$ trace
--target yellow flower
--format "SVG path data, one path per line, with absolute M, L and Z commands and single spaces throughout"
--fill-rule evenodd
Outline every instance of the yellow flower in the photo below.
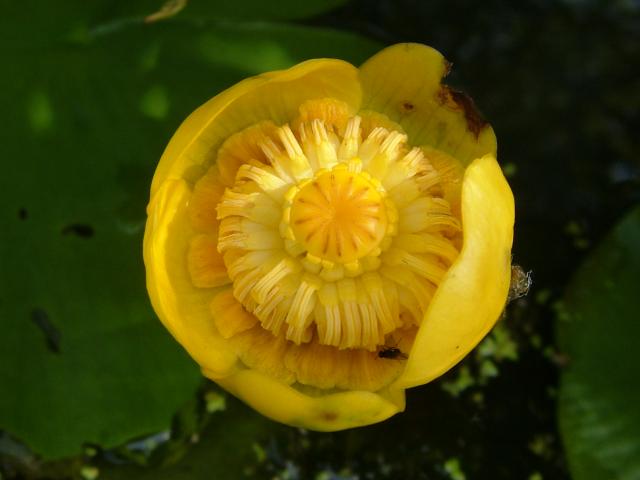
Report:
M 154 309 L 166 327 L 200 365 L 204 374 L 263 414 L 284 423 L 317 430 L 332 431 L 379 422 L 404 409 L 404 389 L 431 381 L 456 364 L 487 334 L 503 310 L 509 287 L 514 206 L 512 194 L 495 159 L 496 143 L 492 128 L 480 118 L 469 98 L 439 83 L 450 67 L 437 51 L 419 44 L 401 44 L 387 48 L 367 61 L 360 69 L 338 59 L 309 60 L 286 70 L 247 79 L 208 101 L 188 117 L 171 140 L 153 176 L 144 245 L 148 289 Z

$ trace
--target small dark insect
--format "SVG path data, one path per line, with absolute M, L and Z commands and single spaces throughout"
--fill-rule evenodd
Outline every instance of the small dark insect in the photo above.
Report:
M 514 264 L 511 270 L 511 282 L 508 297 L 509 302 L 527 295 L 533 282 L 532 277 L 532 271 L 525 272 L 523 268 Z
M 397 360 L 402 359 L 406 359 L 409 357 L 398 348 L 396 347 L 386 347 L 378 352 L 378 357 L 386 359 L 395 359 Z

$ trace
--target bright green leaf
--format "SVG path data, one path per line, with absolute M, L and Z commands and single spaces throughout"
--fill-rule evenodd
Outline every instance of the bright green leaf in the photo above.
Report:
M 639 281 L 640 277 L 640 208 L 636 208 L 620 222 L 584 264 L 570 286 L 563 310 L 566 314 L 558 322 L 558 339 L 561 350 L 568 358 L 568 364 L 562 373 L 559 403 L 559 421 L 572 473 L 575 480 L 592 480 L 613 479 L 628 480 L 640 478 L 640 364 L 637 354 L 640 329 L 638 315 L 640 311 Z

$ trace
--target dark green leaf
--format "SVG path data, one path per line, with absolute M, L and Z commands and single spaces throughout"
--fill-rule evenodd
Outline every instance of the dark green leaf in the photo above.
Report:
M 137 21 L 110 21 L 97 26 L 89 6 L 78 13 L 55 11 L 50 16 L 59 21 L 44 28 L 47 12 L 24 8 L 1 20 L 0 30 L 10 38 L 1 49 L 5 67 L 0 83 L 3 129 L 0 156 L 3 166 L 0 178 L 0 317 L 3 325 L 0 337 L 0 426 L 48 458 L 76 454 L 84 441 L 111 447 L 133 437 L 168 428 L 171 415 L 196 389 L 199 371 L 159 324 L 148 304 L 141 252 L 148 189 L 155 165 L 173 131 L 187 114 L 216 93 L 248 75 L 289 66 L 304 59 L 331 55 L 360 63 L 379 47 L 352 34 L 287 25 L 210 23 L 176 19 L 150 25 Z
M 245 478 L 254 464 L 259 462 L 259 442 L 263 442 L 272 428 L 273 423 L 231 397 L 225 411 L 213 413 L 208 426 L 199 437 L 193 437 L 190 442 L 195 442 L 178 462 L 169 466 L 155 466 L 144 468 L 137 466 L 100 466 L 100 480 L 201 480 L 218 478 L 223 479 Z
M 559 419 L 571 470 L 575 480 L 640 479 L 640 363 L 638 353 L 640 299 L 639 290 L 640 268 L 640 207 L 628 214 L 586 261 L 571 284 L 564 308 L 558 322 L 558 338 L 560 347 L 567 357 L 568 365 L 562 374 L 559 404 Z

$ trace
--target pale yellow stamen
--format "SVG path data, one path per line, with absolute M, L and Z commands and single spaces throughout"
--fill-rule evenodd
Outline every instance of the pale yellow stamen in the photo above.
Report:
M 446 269 L 439 264 L 437 257 L 430 256 L 423 254 L 413 254 L 401 249 L 394 248 L 385 253 L 383 261 L 390 266 L 397 266 L 402 267 L 403 271 L 409 270 L 425 278 L 435 284 L 438 284 L 446 272 Z
M 312 173 L 311 167 L 304 154 L 303 151 L 293 133 L 288 125 L 286 125 L 278 131 L 278 135 L 287 153 L 289 168 L 297 181 L 310 177 Z
M 314 156 L 315 156 L 317 168 L 324 168 L 328 169 L 334 166 L 337 162 L 337 155 L 335 147 L 326 128 L 324 123 L 320 120 L 316 119 L 311 122 L 311 135 L 308 142 L 305 142 L 307 147 L 304 152 L 310 152 Z M 308 126 L 303 129 L 308 131 Z
M 408 180 L 422 172 L 428 168 L 425 162 L 424 156 L 419 148 L 414 148 L 405 155 L 401 160 L 390 165 L 382 181 L 383 187 L 389 191 L 404 181 Z
M 289 326 L 286 334 L 287 338 L 298 344 L 304 341 L 309 341 L 312 333 L 308 328 L 313 320 L 310 316 L 314 309 L 316 300 L 315 292 L 319 289 L 321 284 L 318 279 L 306 274 L 302 279 L 294 297 L 286 319 L 286 322 Z
M 357 156 L 358 148 L 360 141 L 360 128 L 361 118 L 357 116 L 351 118 L 347 124 L 346 131 L 342 143 L 338 152 L 338 158 L 342 161 L 347 161 L 355 160 Z M 357 162 L 361 165 L 359 158 Z
M 270 196 L 275 201 L 280 202 L 288 184 L 287 181 L 278 176 L 277 175 L 266 170 L 252 165 L 245 164 L 240 167 L 237 174 L 237 181 L 247 180 L 255 183 L 257 187 Z
M 378 151 L 370 161 L 367 167 L 367 172 L 374 177 L 377 178 L 383 179 L 385 176 L 390 164 L 398 157 L 401 148 L 407 139 L 406 135 L 401 134 L 397 132 L 389 132 L 382 142 Z
M 286 277 L 299 271 L 300 267 L 299 263 L 290 258 L 285 257 L 273 267 L 270 271 L 265 274 L 261 280 L 256 283 L 252 290 L 252 295 L 255 301 L 259 304 L 264 303 L 271 292 Z

